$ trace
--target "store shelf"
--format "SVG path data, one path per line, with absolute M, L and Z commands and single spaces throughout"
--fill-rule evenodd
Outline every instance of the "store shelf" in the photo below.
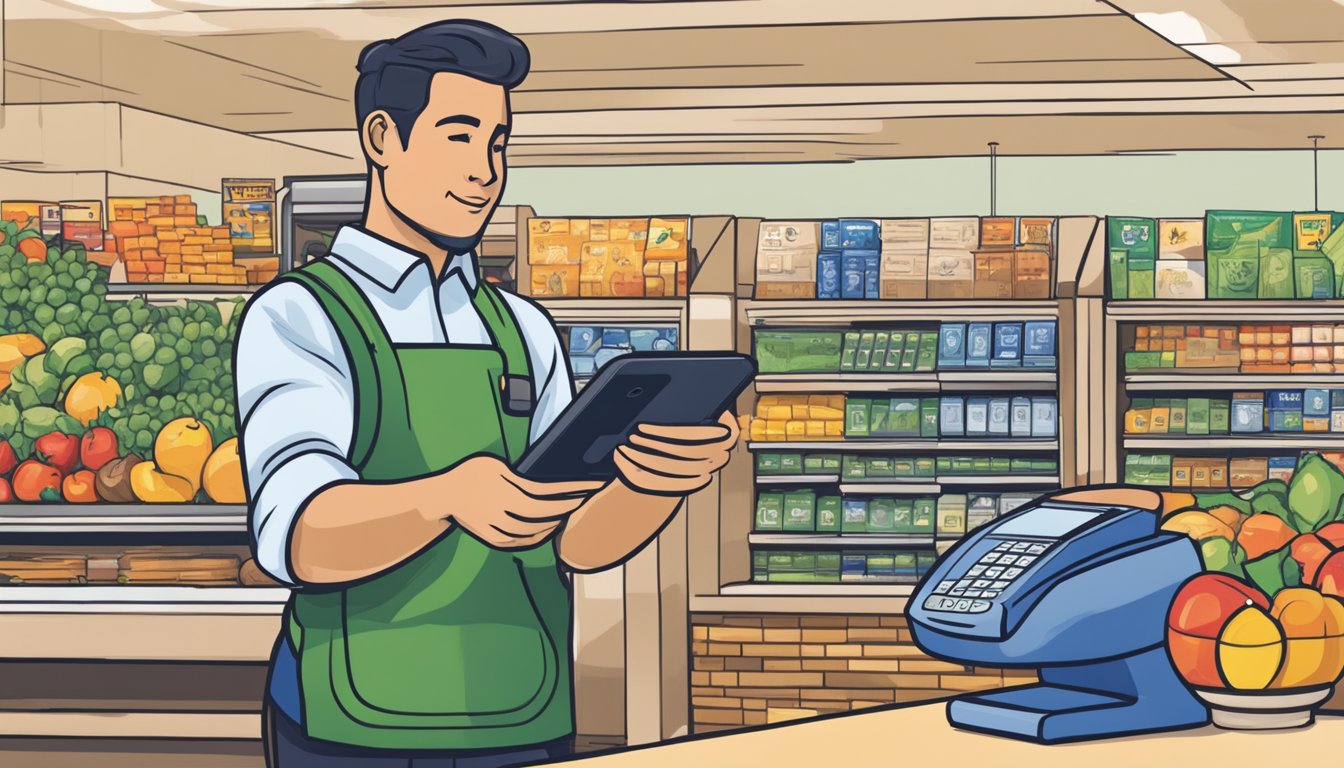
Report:
M 866 494 L 881 493 L 904 494 L 938 493 L 942 490 L 938 484 L 927 482 L 902 482 L 898 481 L 888 482 L 879 482 L 868 481 L 862 482 L 841 483 L 839 487 L 842 494 Z
M 0 534 L 37 533 L 244 533 L 248 530 L 247 509 L 245 505 L 169 504 L 138 504 L 128 505 L 106 504 L 70 504 L 53 503 L 0 505 Z
M 840 476 L 831 474 L 813 474 L 809 475 L 756 475 L 756 485 L 810 485 L 835 484 L 840 481 Z
M 172 614 L 183 615 L 218 614 L 243 615 L 280 615 L 291 591 L 282 587 L 203 586 L 63 585 L 13 586 L 0 586 L 0 614 L 15 613 Z
M 1214 437 L 1179 435 L 1160 437 L 1133 437 L 1123 439 L 1123 447 L 1127 450 L 1157 449 L 1168 450 L 1259 449 L 1299 450 L 1306 449 L 1344 450 L 1344 434 L 1316 433 L 1266 435 L 1257 433 L 1253 434 Z
M 687 305 L 687 298 L 643 298 L 621 299 L 583 298 L 541 298 L 535 299 L 557 323 L 618 323 L 625 324 L 650 323 L 677 323 L 681 321 Z
M 187 299 L 202 300 L 240 298 L 246 299 L 265 286 L 210 285 L 202 284 L 193 285 L 154 283 L 109 283 L 108 288 L 108 297 L 114 299 L 138 296 L 156 300 L 172 300 Z
M 949 486 L 1034 486 L 1047 485 L 1056 486 L 1060 485 L 1060 477 L 1053 475 L 1012 474 L 1008 475 L 961 476 L 955 475 L 938 476 L 937 480 L 940 485 Z
M 814 324 L 821 325 L 849 325 L 857 321 L 923 322 L 966 319 L 1008 320 L 1053 319 L 1060 315 L 1056 301 L 980 301 L 968 300 L 946 301 L 915 301 L 876 300 L 854 301 L 814 300 L 754 300 L 743 301 L 748 323 L 753 326 Z
M 1057 374 L 1053 371 L 1013 371 L 984 369 L 952 372 L 891 374 L 850 373 L 761 374 L 754 379 L 757 393 L 818 392 L 911 392 L 926 393 L 980 391 L 1054 391 L 1057 385 Z
M 937 540 L 934 536 L 914 534 L 856 534 L 762 533 L 753 533 L 748 536 L 749 543 L 763 545 L 808 546 L 850 547 L 859 548 L 873 546 L 893 546 L 932 547 Z
M 1191 321 L 1210 323 L 1272 322 L 1276 324 L 1330 320 L 1344 321 L 1344 300 L 1300 300 L 1207 300 L 1185 301 L 1109 301 L 1106 306 L 1106 313 L 1115 320 L 1144 322 Z
M 802 597 L 907 597 L 914 593 L 914 584 L 848 582 L 835 584 L 749 583 L 728 585 L 721 588 L 720 594 L 725 596 Z
M 0 737 L 47 738 L 105 738 L 241 740 L 256 740 L 261 732 L 261 714 L 247 713 L 142 712 L 99 711 L 0 711 Z
M 1344 376 L 1337 374 L 1213 374 L 1190 371 L 1189 372 L 1154 374 L 1134 374 L 1125 376 L 1123 380 L 1125 388 L 1130 391 L 1199 390 L 1234 391 L 1264 389 L 1338 388 L 1344 380 Z
M 745 594 L 698 595 L 689 597 L 689 608 L 694 613 L 773 613 L 793 615 L 822 615 L 826 614 L 865 615 L 892 615 L 904 613 L 913 585 L 876 585 L 854 584 L 810 585 L 786 584 L 752 584 L 747 586 L 768 591 Z M 839 588 L 829 594 L 797 593 L 799 587 L 810 589 L 821 587 Z M 724 587 L 729 591 L 735 587 Z
M 835 451 L 856 452 L 883 451 L 993 451 L 998 450 L 1016 452 L 1049 452 L 1058 451 L 1058 440 L 1019 438 L 998 440 L 939 440 L 933 439 L 898 441 L 870 440 L 803 441 L 799 442 L 785 441 L 751 441 L 746 444 L 749 451 Z

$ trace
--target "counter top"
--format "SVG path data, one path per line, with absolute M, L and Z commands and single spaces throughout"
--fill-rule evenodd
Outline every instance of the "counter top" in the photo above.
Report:
M 1048 746 L 954 729 L 947 723 L 945 702 L 873 710 L 763 727 L 747 731 L 701 737 L 572 761 L 565 765 L 598 768 L 684 768 L 688 766 L 767 766 L 771 768 L 800 768 L 917 765 L 985 765 L 1040 768 L 1115 768 L 1218 765 L 1320 765 L 1322 757 L 1338 753 L 1344 741 L 1344 716 L 1319 716 L 1314 726 L 1286 731 L 1241 732 L 1211 727 L 1116 739 Z

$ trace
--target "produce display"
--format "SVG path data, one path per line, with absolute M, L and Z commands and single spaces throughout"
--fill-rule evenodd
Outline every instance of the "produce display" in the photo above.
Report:
M 1168 618 L 1168 648 L 1179 674 L 1195 688 L 1249 690 L 1282 690 L 1329 686 L 1344 672 L 1344 522 L 1344 472 L 1315 453 L 1304 455 L 1289 483 L 1270 479 L 1241 494 L 1165 494 L 1166 508 L 1171 509 L 1161 528 L 1185 534 L 1198 543 L 1206 572 L 1188 581 L 1176 596 Z
M 82 248 L 39 250 L 40 233 L 0 221 L 0 443 L 0 501 L 128 502 L 132 500 L 186 502 L 196 499 L 242 504 L 241 468 L 237 458 L 232 355 L 241 302 L 187 302 L 181 306 L 154 306 L 137 297 L 126 301 L 108 300 L 106 269 L 88 261 Z

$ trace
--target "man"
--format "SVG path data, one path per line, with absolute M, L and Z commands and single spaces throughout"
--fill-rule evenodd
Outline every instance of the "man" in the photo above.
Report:
M 261 292 L 250 302 L 241 326 L 236 365 L 242 443 L 257 561 L 272 576 L 299 586 L 286 613 L 269 683 L 267 757 L 280 768 L 360 766 L 497 766 L 556 758 L 572 732 L 570 600 L 564 569 L 586 573 L 619 564 L 655 536 L 687 495 L 705 486 L 725 463 L 739 433 L 729 413 L 714 427 L 645 426 L 614 454 L 620 477 L 609 483 L 528 481 L 508 468 L 573 398 L 570 374 L 556 330 L 541 308 L 479 279 L 473 250 L 503 193 L 510 122 L 509 91 L 522 81 L 530 65 L 527 47 L 502 29 L 458 20 L 430 25 L 362 51 L 355 97 L 361 142 L 370 170 L 364 221 L 339 231 L 328 254 Z

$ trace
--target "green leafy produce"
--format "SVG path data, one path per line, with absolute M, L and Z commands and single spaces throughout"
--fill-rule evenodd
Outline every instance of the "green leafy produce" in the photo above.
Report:
M 1317 453 L 1309 453 L 1299 462 L 1288 488 L 1288 505 L 1291 518 L 1290 523 L 1298 532 L 1314 531 L 1337 518 L 1344 495 L 1344 473 Z
M 46 364 L 47 370 L 51 373 L 58 376 L 66 373 L 67 368 L 72 360 L 82 355 L 87 351 L 88 346 L 83 338 L 68 337 L 59 340 L 51 346 L 47 353 Z
M 1237 576 L 1241 576 L 1243 572 L 1242 562 L 1244 555 L 1236 544 L 1223 537 L 1210 537 L 1200 542 L 1200 553 L 1206 570 L 1222 572 Z

